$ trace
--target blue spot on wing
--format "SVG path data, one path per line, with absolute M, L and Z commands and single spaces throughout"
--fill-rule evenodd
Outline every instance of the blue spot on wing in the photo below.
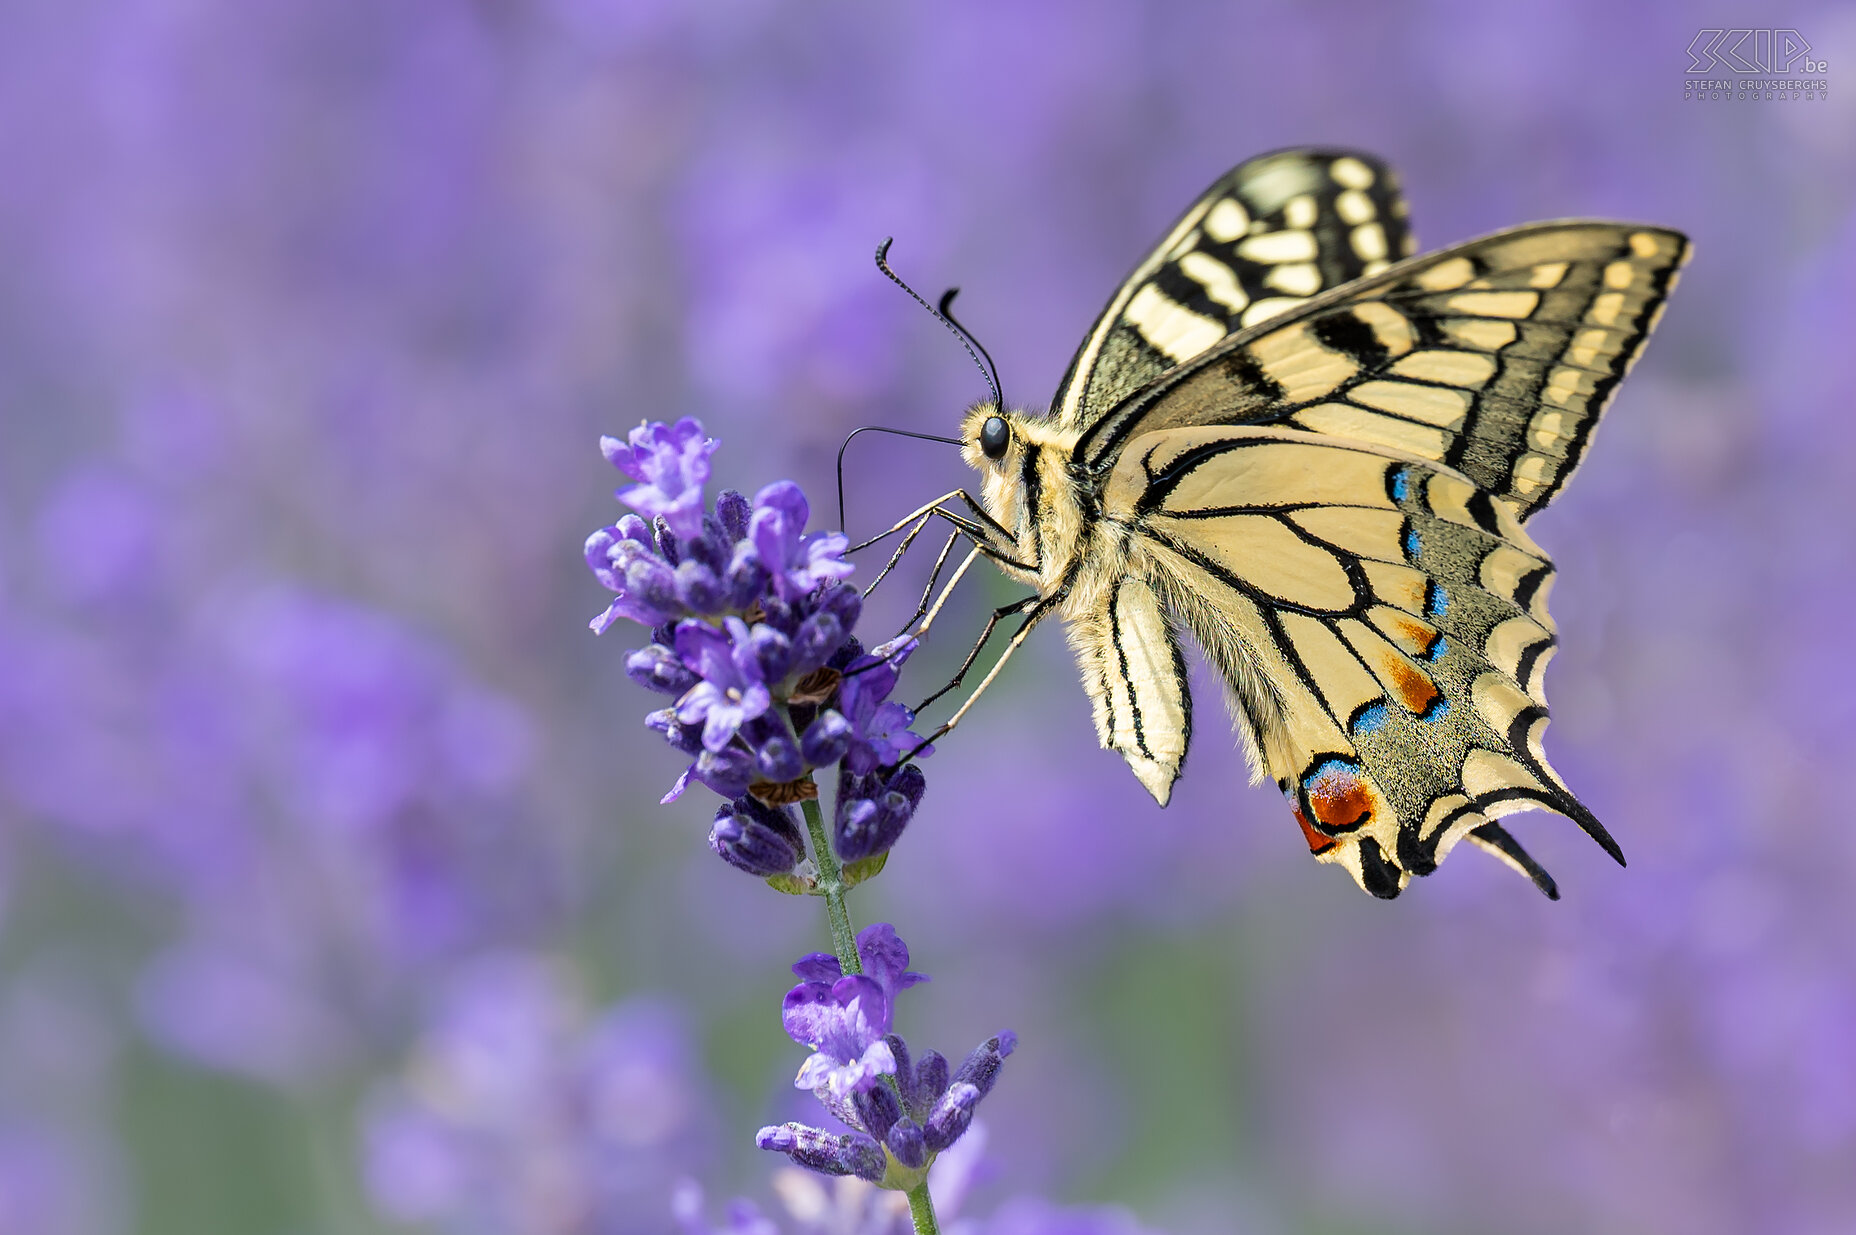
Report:
M 1421 540 L 1415 528 L 1407 529 L 1404 544 L 1405 551 L 1409 559 L 1415 560 L 1419 557 L 1422 545 Z
M 1450 705 L 1448 700 L 1439 694 L 1425 712 L 1419 715 L 1417 719 L 1426 723 L 1432 723 L 1440 720 L 1447 716 L 1450 710 Z
M 1439 662 L 1447 650 L 1447 643 L 1443 635 L 1438 635 L 1426 653 L 1425 658 L 1428 662 L 1433 663 Z
M 1400 468 L 1394 472 L 1392 479 L 1392 495 L 1395 501 L 1402 502 L 1407 499 L 1409 491 L 1408 473 L 1406 469 Z
M 1449 607 L 1448 595 L 1441 586 L 1432 581 L 1428 585 L 1424 611 L 1424 616 L 1433 620 L 1443 616 Z M 1414 538 L 1408 535 L 1407 545 L 1415 557 L 1416 550 L 1412 547 Z
M 1389 716 L 1385 704 L 1381 703 L 1365 708 L 1356 716 L 1351 726 L 1352 733 L 1357 736 L 1375 733 L 1384 727 Z

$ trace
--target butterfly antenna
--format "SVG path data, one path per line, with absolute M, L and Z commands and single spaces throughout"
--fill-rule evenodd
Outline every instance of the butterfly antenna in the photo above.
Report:
M 994 372 L 988 372 L 987 362 L 983 363 L 964 329 L 956 325 L 945 313 L 931 306 L 889 267 L 887 260 L 887 254 L 894 237 L 887 237 L 876 248 L 875 261 L 881 272 L 945 325 L 965 349 L 986 380 L 996 406 L 1003 410 L 1002 394 Z M 951 292 L 943 298 L 943 308 L 953 296 Z
M 853 430 L 846 438 L 837 455 L 837 481 L 839 517 L 838 526 L 840 530 L 845 528 L 845 510 L 843 468 L 844 455 L 852 439 L 864 432 L 878 432 L 959 446 L 963 444 L 960 439 L 878 426 L 864 426 Z
M 990 383 L 996 406 L 1003 411 L 1002 383 L 999 377 L 996 364 L 988 351 L 973 333 L 952 315 L 951 306 L 960 289 L 951 286 L 941 297 L 938 307 L 939 315 L 958 330 L 963 337 L 983 356 L 990 369 Z

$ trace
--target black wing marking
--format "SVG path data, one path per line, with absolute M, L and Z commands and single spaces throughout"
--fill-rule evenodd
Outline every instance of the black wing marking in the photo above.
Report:
M 1072 361 L 1052 402 L 1052 414 L 1063 427 L 1084 428 L 1140 386 L 1214 346 L 1228 334 L 1295 307 L 1311 296 L 1384 269 L 1413 250 L 1395 173 L 1374 157 L 1346 150 L 1306 148 L 1276 152 L 1244 162 L 1209 187 L 1116 291 Z

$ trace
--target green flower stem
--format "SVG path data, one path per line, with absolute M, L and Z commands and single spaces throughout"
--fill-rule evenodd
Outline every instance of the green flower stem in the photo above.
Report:
M 916 1235 L 940 1235 L 932 1201 L 926 1179 L 907 1194 Z
M 840 962 L 842 973 L 848 976 L 862 973 L 861 963 L 856 949 L 855 936 L 845 899 L 846 888 L 841 867 L 832 849 L 818 801 L 815 797 L 801 803 L 807 826 L 818 876 L 816 886 L 826 903 L 834 950 Z
M 818 799 L 803 800 L 801 806 L 806 822 L 817 873 L 816 888 L 825 901 L 834 948 L 844 975 L 863 973 L 845 897 L 847 890 L 841 866 L 831 846 Z M 925 1177 L 907 1192 L 915 1235 L 939 1235 L 939 1230 Z M 884 1076 L 884 1082 L 901 1097 L 895 1076 Z

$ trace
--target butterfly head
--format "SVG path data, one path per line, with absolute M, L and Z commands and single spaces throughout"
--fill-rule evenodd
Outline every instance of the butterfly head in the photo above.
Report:
M 1068 479 L 1068 465 L 1078 432 L 1058 427 L 1051 419 L 1001 407 L 989 399 L 971 407 L 963 419 L 959 436 L 963 459 L 982 475 L 980 494 L 989 514 L 1017 537 L 1028 558 L 1062 560 L 1068 556 L 1064 546 L 1074 539 L 1079 518 L 1075 484 Z

